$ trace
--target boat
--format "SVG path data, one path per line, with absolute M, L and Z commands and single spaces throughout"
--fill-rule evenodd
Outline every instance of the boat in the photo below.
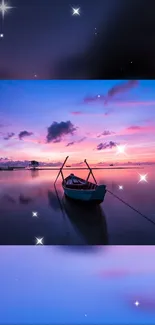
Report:
M 89 169 L 89 173 L 87 179 L 85 180 L 76 176 L 73 174 L 71 174 L 65 178 L 64 178 L 62 170 L 68 158 L 68 155 L 65 160 L 60 169 L 54 184 L 54 186 L 56 182 L 60 174 L 61 174 L 63 180 L 62 182 L 62 186 L 65 194 L 68 198 L 84 202 L 92 202 L 99 203 L 103 202 L 106 192 L 106 185 L 98 185 L 96 180 L 93 174 L 92 170 L 89 166 L 86 160 L 86 158 L 84 161 Z M 88 180 L 91 174 L 94 180 L 94 183 L 88 181 Z

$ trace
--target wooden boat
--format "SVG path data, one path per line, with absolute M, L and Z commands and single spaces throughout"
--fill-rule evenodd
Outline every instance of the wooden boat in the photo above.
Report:
M 86 202 L 96 202 L 100 203 L 103 202 L 106 192 L 106 185 L 98 185 L 90 167 L 89 166 L 86 160 L 84 160 L 89 170 L 89 173 L 87 179 L 85 180 L 74 175 L 75 174 L 70 174 L 68 177 L 64 178 L 62 171 L 63 167 L 65 164 L 68 157 L 66 157 L 65 161 L 62 166 L 55 181 L 55 184 L 60 174 L 61 173 L 63 181 L 62 182 L 62 186 L 64 190 L 65 195 L 70 198 L 72 199 L 81 201 Z M 93 178 L 95 182 L 96 183 L 89 182 L 88 180 L 90 176 L 91 173 Z

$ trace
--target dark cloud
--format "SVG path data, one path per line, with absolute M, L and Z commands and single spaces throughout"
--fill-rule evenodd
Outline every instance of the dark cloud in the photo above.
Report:
M 33 133 L 31 132 L 25 131 L 21 131 L 18 136 L 21 141 L 24 137 L 25 137 L 33 135 Z
M 139 82 L 136 80 L 129 80 L 129 81 L 118 83 L 120 84 L 117 84 L 108 90 L 107 94 L 103 95 L 98 95 L 87 97 L 84 98 L 83 102 L 87 104 L 92 103 L 94 103 L 99 102 L 97 103 L 103 102 L 105 106 L 108 102 L 108 101 L 118 94 L 120 94 L 128 91 L 133 88 L 138 86 Z
M 76 142 L 80 143 L 86 140 L 87 138 L 88 137 L 84 137 L 82 138 Z
M 109 149 L 107 148 L 112 149 L 114 146 L 115 148 L 117 144 L 115 142 L 111 141 L 108 143 L 101 143 L 97 146 L 97 150 L 100 150 Z
M 95 95 L 97 96 L 93 96 L 85 97 L 84 99 L 84 103 L 90 103 L 98 101 L 98 102 L 101 101 L 105 100 L 105 96 L 103 95 Z
M 66 147 L 71 146 L 75 144 L 75 142 L 71 142 L 67 144 Z
M 80 143 L 84 141 L 86 138 L 87 137 L 84 137 L 82 138 L 77 141 L 71 142 L 66 145 L 66 147 L 73 145 L 76 143 Z
M 63 122 L 63 121 L 59 123 L 57 122 L 53 122 L 51 126 L 47 128 L 47 138 L 46 136 L 47 143 L 53 142 L 56 143 L 61 141 L 64 136 L 69 135 L 74 135 L 74 134 L 77 129 L 77 127 L 76 127 L 69 121 Z
M 109 98 L 121 93 L 125 92 L 133 88 L 138 86 L 139 82 L 136 80 L 130 80 L 126 82 L 123 82 L 114 86 L 110 89 L 109 90 L 107 95 L 108 97 Z
M 13 133 L 8 133 L 7 136 L 4 137 L 4 140 L 8 140 L 12 138 L 15 134 L 16 133 L 11 132 Z
M 100 137 L 110 135 L 115 133 L 107 130 L 105 130 L 105 131 L 98 135 L 97 137 L 99 138 Z

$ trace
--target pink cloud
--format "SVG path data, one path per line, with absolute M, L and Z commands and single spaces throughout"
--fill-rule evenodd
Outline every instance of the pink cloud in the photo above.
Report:
M 144 101 L 128 100 L 125 101 L 120 99 L 115 99 L 113 103 L 116 105 L 122 106 L 124 107 L 128 107 L 143 106 L 155 106 L 155 101 Z
M 104 270 L 100 272 L 100 276 L 101 276 L 105 278 L 120 278 L 128 276 L 132 273 L 129 272 L 129 270 L 117 269 L 111 269 L 107 270 Z
M 154 132 L 155 130 L 155 125 L 139 126 L 136 125 L 134 126 L 135 125 L 131 126 L 123 130 L 122 130 L 121 134 L 131 134 L 149 132 Z
M 70 113 L 73 115 L 80 115 L 95 116 L 109 116 L 110 114 L 110 112 L 98 113 L 93 113 L 78 111 L 74 111 Z

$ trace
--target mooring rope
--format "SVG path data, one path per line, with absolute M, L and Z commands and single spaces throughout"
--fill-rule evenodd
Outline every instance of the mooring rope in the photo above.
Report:
M 120 201 L 130 208 L 134 211 L 140 215 L 148 221 L 152 223 L 154 226 L 155 224 L 155 222 L 149 218 L 145 215 L 143 214 L 139 211 L 123 200 L 112 192 L 108 190 L 106 191 L 108 192 L 115 197 Z

